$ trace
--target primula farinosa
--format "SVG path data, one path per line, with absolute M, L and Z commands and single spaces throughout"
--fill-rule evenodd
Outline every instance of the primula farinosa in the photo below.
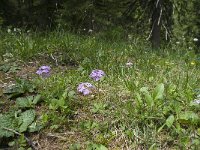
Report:
M 43 76 L 41 77 L 45 77 L 49 76 L 49 75 L 51 68 L 48 66 L 41 66 L 36 72 L 36 74 Z
M 104 76 L 105 76 L 105 72 L 101 70 L 96 70 L 98 69 L 94 70 L 93 70 L 91 74 L 90 75 L 90 76 L 93 80 L 98 81 Z
M 78 86 L 77 91 L 83 94 L 84 95 L 88 95 L 93 92 L 91 91 L 96 88 L 95 87 L 95 85 L 94 87 L 91 83 L 86 82 L 84 83 L 80 83 Z

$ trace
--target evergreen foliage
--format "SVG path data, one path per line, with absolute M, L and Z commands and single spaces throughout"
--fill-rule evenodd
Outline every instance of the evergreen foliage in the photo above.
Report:
M 21 27 L 43 29 L 62 28 L 81 33 L 95 33 L 101 31 L 105 31 L 109 34 L 123 34 L 123 37 L 128 37 L 128 34 L 141 35 L 142 31 L 142 36 L 148 39 L 153 39 L 154 34 L 153 25 L 157 25 L 154 23 L 160 24 L 156 32 L 160 32 L 160 34 L 156 35 L 162 37 L 159 39 L 169 41 L 170 37 L 195 36 L 200 34 L 199 12 L 200 2 L 197 0 L 186 1 L 188 0 L 171 0 L 167 1 L 159 0 L 133 0 L 135 1 L 127 0 L 122 1 L 118 0 L 65 0 L 25 0 L 2 0 L 0 3 L 0 25 L 6 26 L 10 25 L 14 27 Z M 160 3 L 160 11 L 157 10 L 158 2 Z M 156 10 L 157 12 L 157 21 L 154 20 Z M 155 42 L 159 42 L 157 37 Z

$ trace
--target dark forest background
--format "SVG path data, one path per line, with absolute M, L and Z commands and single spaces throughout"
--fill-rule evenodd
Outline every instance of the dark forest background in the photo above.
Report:
M 109 39 L 110 36 L 114 36 L 120 38 L 127 38 L 130 36 L 141 36 L 151 41 L 154 47 L 159 47 L 161 42 L 167 42 L 173 37 L 180 40 L 183 37 L 189 40 L 195 38 L 199 38 L 200 28 L 200 0 L 122 0 L 124 1 L 118 0 L 0 0 L 0 26 L 3 28 L 7 27 L 16 28 L 22 27 L 26 29 L 42 30 L 64 29 L 72 32 L 84 34 L 104 33 L 104 36 Z

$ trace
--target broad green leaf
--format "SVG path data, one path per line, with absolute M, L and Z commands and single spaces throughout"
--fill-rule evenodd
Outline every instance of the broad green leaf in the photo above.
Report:
M 17 93 L 24 93 L 24 92 L 21 88 L 21 87 L 17 85 L 12 85 L 14 86 L 11 86 L 7 88 L 4 90 L 4 94 L 8 94 Z
M 21 108 L 28 108 L 32 107 L 33 96 L 30 96 L 26 97 L 20 97 L 16 99 L 16 105 Z
M 16 84 L 5 89 L 4 88 L 4 92 L 2 93 L 7 94 L 8 94 L 8 98 L 11 98 L 9 99 L 19 97 L 21 95 L 27 92 L 32 92 L 30 93 L 34 92 L 35 88 L 35 86 L 29 81 L 22 79 L 16 79 Z
M 58 100 L 57 101 L 57 105 L 61 107 L 65 106 L 66 100 L 67 99 L 62 98 Z
M 163 99 L 164 91 L 164 84 L 162 83 L 158 85 L 157 86 L 154 90 L 153 94 L 153 98 L 154 100 Z
M 14 133 L 5 129 L 6 128 L 10 129 L 14 129 L 14 131 L 17 127 L 17 120 L 15 118 L 14 114 L 0 114 L 0 137 L 9 137 L 14 136 Z
M 104 145 L 100 145 L 98 148 L 98 150 L 108 150 Z
M 197 129 L 197 133 L 200 137 L 200 128 Z
M 26 110 L 25 112 L 21 113 L 20 118 L 19 116 L 19 120 L 22 120 L 22 123 L 19 128 L 19 132 L 25 132 L 30 124 L 34 121 L 35 117 L 35 111 L 31 109 L 32 110 Z
M 4 89 L 3 93 L 6 94 L 8 94 L 8 97 L 9 99 L 18 97 L 24 93 L 23 89 L 19 86 L 18 85 L 14 85 L 10 87 L 9 87 L 5 89 Z
M 137 103 L 138 101 L 139 105 L 142 105 L 143 101 L 142 103 L 142 99 L 139 93 L 136 93 Z
M 182 124 L 187 125 L 196 125 L 200 124 L 200 119 L 199 115 L 191 111 L 187 111 L 182 113 L 179 115 L 178 121 Z
M 56 110 L 58 107 L 58 99 L 51 99 L 51 101 L 49 105 L 49 109 L 51 109 Z
M 143 87 L 140 89 L 140 93 L 141 92 L 145 95 L 145 99 L 148 106 L 153 107 L 154 103 L 153 99 L 149 92 L 147 87 Z
M 41 95 L 36 95 L 35 97 L 34 95 L 33 104 L 37 104 L 41 99 Z
M 21 108 L 28 108 L 32 107 L 40 101 L 41 95 L 37 95 L 35 96 L 30 96 L 24 97 L 20 97 L 16 99 L 16 105 Z
M 166 124 L 168 127 L 169 128 L 173 125 L 174 119 L 175 121 L 174 115 L 171 115 L 167 118 L 166 123 Z
M 43 128 L 42 124 L 37 122 L 33 122 L 29 127 L 28 126 L 29 132 L 34 132 L 38 131 Z

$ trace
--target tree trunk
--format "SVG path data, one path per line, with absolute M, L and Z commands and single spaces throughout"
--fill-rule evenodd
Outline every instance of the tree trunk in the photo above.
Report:
M 152 46 L 155 50 L 156 49 L 160 48 L 161 36 L 161 29 L 162 13 L 162 6 L 163 0 L 156 0 L 155 6 L 153 11 L 152 18 L 152 28 L 151 26 L 152 32 L 151 38 Z

